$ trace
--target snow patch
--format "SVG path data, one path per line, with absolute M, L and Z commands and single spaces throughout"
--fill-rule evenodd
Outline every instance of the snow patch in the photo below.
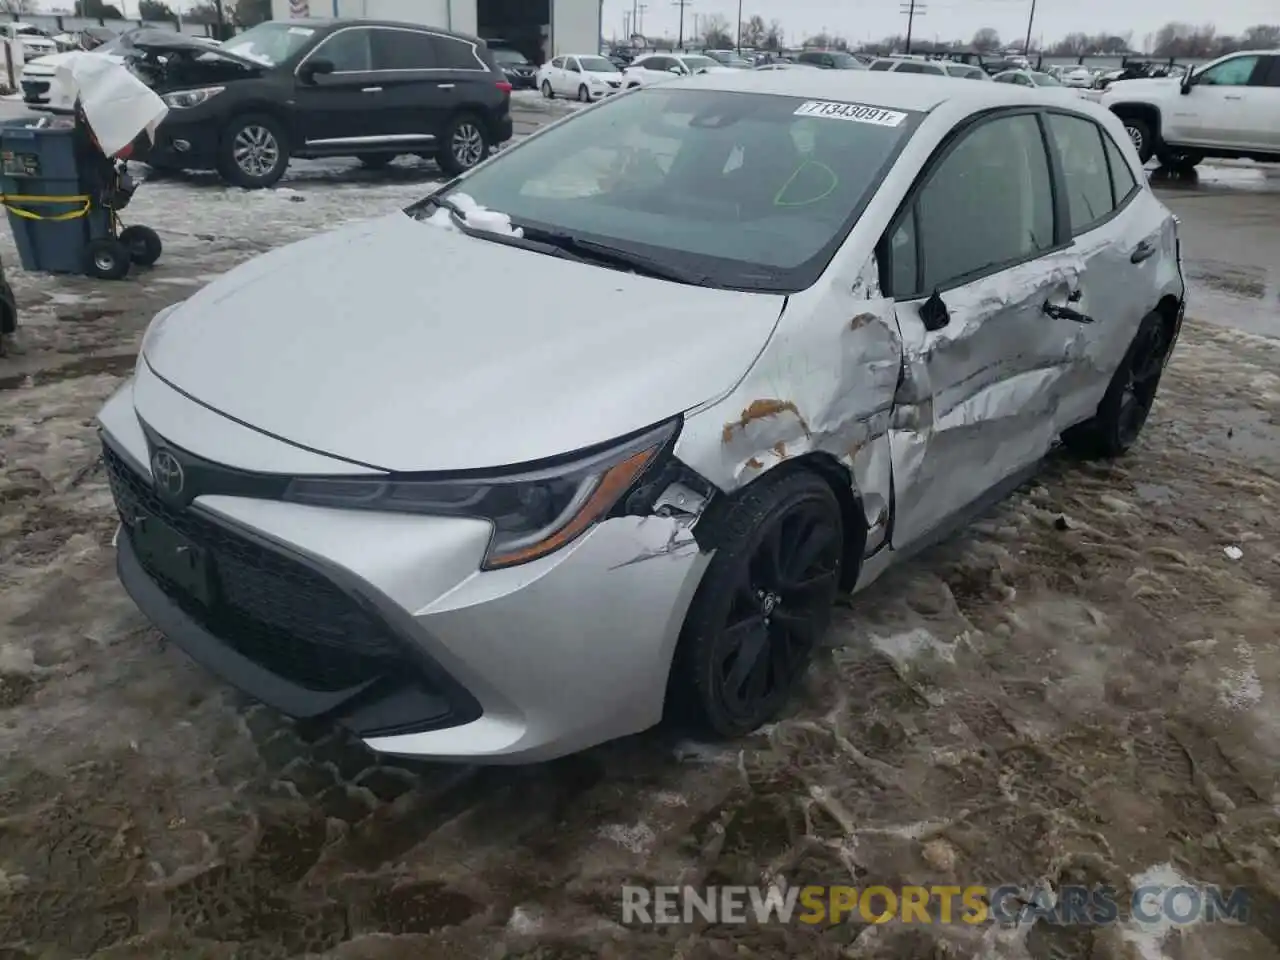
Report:
M 464 193 L 455 193 L 449 199 L 462 212 L 466 227 L 486 232 L 519 239 L 523 237 L 523 230 L 517 227 L 513 227 L 509 216 L 501 212 L 489 210 Z M 440 207 L 425 222 L 434 226 L 456 229 L 457 225 L 450 210 Z
M 1144 922 L 1131 917 L 1120 930 L 1122 940 L 1133 945 L 1137 956 L 1141 960 L 1173 960 L 1172 956 L 1163 949 L 1166 941 L 1175 930 L 1179 930 L 1198 922 L 1198 918 L 1179 925 L 1164 915 L 1166 911 L 1148 899 L 1145 912 L 1149 915 L 1159 912 L 1161 917 L 1153 921 Z M 1168 862 L 1152 867 L 1129 878 L 1131 888 L 1135 891 L 1143 887 L 1153 886 L 1168 890 L 1177 887 L 1192 887 L 1196 885 L 1184 877 Z
M 933 655 L 950 664 L 955 664 L 955 652 L 958 641 L 949 644 L 941 642 L 926 628 L 916 628 L 911 630 L 889 636 L 872 635 L 869 640 L 873 647 L 881 653 L 899 663 L 906 664 Z
M 521 935 L 531 935 L 540 932 L 544 925 L 543 918 L 527 908 L 520 906 L 515 907 L 507 924 L 507 929 L 513 933 Z
M 642 822 L 632 826 L 613 824 L 605 825 L 600 828 L 597 835 L 603 839 L 610 840 L 632 853 L 637 854 L 644 854 L 656 840 L 656 833 L 648 826 Z
M 1219 701 L 1226 708 L 1234 712 L 1238 712 L 1249 708 L 1260 702 L 1263 696 L 1263 688 L 1256 668 L 1254 651 L 1249 644 L 1242 641 L 1234 648 L 1242 666 L 1238 668 L 1228 668 L 1223 671 L 1223 676 L 1219 683 Z

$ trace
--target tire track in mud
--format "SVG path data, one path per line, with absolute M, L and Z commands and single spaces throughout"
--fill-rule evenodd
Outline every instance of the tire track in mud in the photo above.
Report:
M 126 371 L 96 368 L 13 387 L 0 411 L 0 751 L 0 946 L 14 956 L 388 957 L 405 956 L 648 957 L 778 956 L 922 958 L 950 943 L 948 957 L 977 956 L 992 931 L 845 924 L 831 930 L 695 925 L 672 931 L 622 925 L 621 883 L 904 883 L 1107 882 L 1123 890 L 1140 870 L 1171 860 L 1196 881 L 1255 885 L 1256 922 L 1229 935 L 1233 958 L 1273 956 L 1280 943 L 1276 842 L 1274 728 L 1277 620 L 1277 469 L 1220 426 L 1242 416 L 1264 438 L 1276 423 L 1275 352 L 1267 343 L 1190 326 L 1138 453 L 1118 464 L 1097 467 L 1054 458 L 1037 480 L 963 535 L 933 550 L 849 604 L 791 716 L 741 743 L 717 748 L 649 734 L 536 769 L 445 768 L 377 759 L 341 735 L 292 724 L 226 690 L 160 641 L 114 586 L 108 540 L 114 525 L 102 477 L 93 471 L 93 412 Z M 1116 932 L 1035 925 L 1009 957 L 1117 956 Z M 1243 563 L 1224 556 L 1228 544 L 1244 550 Z M 1255 700 L 1249 670 L 1264 684 Z

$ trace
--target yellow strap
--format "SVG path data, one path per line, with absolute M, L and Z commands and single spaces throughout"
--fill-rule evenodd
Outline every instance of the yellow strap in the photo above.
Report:
M 55 222 L 74 220 L 86 216 L 91 209 L 92 199 L 89 195 L 45 196 L 22 195 L 0 195 L 0 204 L 13 215 L 24 219 Z M 80 204 L 79 209 L 60 214 L 50 215 L 39 214 L 13 205 L 17 203 L 60 204 Z

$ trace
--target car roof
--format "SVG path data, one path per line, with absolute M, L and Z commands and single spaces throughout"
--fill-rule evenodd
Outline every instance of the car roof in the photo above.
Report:
M 954 103 L 971 112 L 1008 105 L 1024 105 L 1042 98 L 1045 106 L 1061 106 L 1061 101 L 1048 95 L 1005 84 L 961 84 L 946 76 L 931 74 L 904 74 L 888 71 L 751 70 L 704 74 L 663 84 L 664 88 L 677 85 L 722 91 L 796 97 L 805 99 L 863 103 L 889 109 L 928 112 L 943 103 Z
M 263 21 L 267 23 L 279 23 L 286 26 L 310 27 L 319 30 L 354 26 L 396 28 L 402 29 L 423 30 L 436 34 L 455 37 L 472 42 L 486 42 L 477 37 L 451 29 L 403 21 L 360 18 L 333 18 L 312 17 L 273 21 Z

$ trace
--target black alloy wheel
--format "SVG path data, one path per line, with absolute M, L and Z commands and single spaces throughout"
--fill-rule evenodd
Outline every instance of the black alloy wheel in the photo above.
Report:
M 807 668 L 812 653 L 830 623 L 832 604 L 839 588 L 844 539 L 841 509 L 830 487 L 820 475 L 796 469 L 773 478 L 766 477 L 747 490 L 724 522 L 728 524 L 726 540 L 719 546 L 690 609 L 672 675 L 673 704 L 715 735 L 731 738 L 745 735 L 778 715 Z

